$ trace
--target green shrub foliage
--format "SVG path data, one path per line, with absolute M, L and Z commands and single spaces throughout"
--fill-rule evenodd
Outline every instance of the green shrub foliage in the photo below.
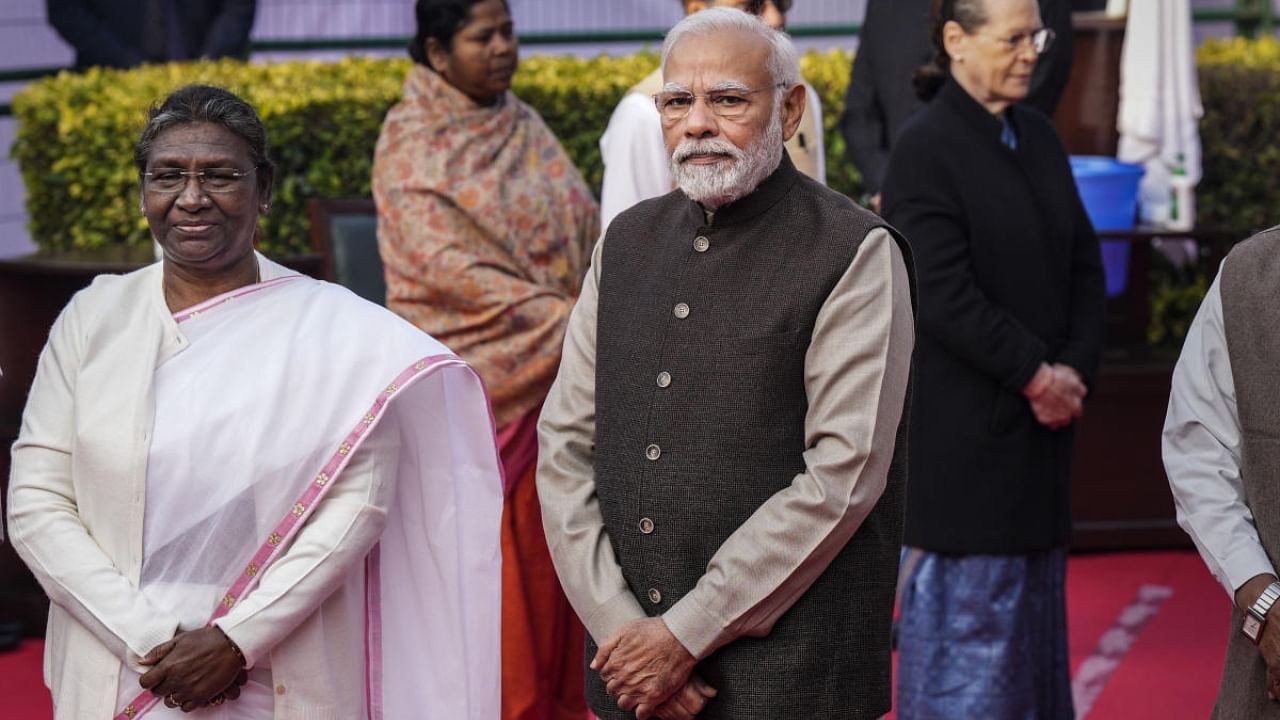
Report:
M 12 102 L 20 127 L 11 155 L 20 162 L 26 189 L 31 235 L 40 248 L 49 251 L 151 242 L 147 226 L 139 210 L 139 185 L 131 154 L 150 105 L 181 85 L 200 81 L 229 88 L 256 106 L 266 125 L 278 167 L 271 213 L 261 221 L 261 248 L 274 253 L 304 252 L 307 248 L 306 200 L 312 197 L 369 196 L 373 152 L 384 114 L 399 99 L 409 60 L 350 57 L 336 62 L 299 61 L 274 64 L 248 64 L 226 61 L 148 66 L 128 71 L 95 69 L 83 74 L 64 73 L 30 84 Z M 625 57 L 580 58 L 537 56 L 524 59 L 514 81 L 513 91 L 542 115 L 597 192 L 603 172 L 598 142 L 621 95 L 658 65 L 657 54 L 647 52 Z M 809 53 L 802 58 L 802 71 L 821 96 L 826 136 L 829 181 L 834 188 L 855 196 L 860 192 L 857 174 L 844 158 L 843 143 L 836 128 L 852 58 L 849 52 L 835 51 L 825 54 Z
M 1273 36 L 1256 39 L 1209 40 L 1198 51 L 1197 58 L 1204 115 L 1200 127 L 1203 150 L 1203 177 L 1197 189 L 1198 223 L 1234 230 L 1242 238 L 1280 222 L 1280 45 Z
M 149 66 L 129 71 L 95 69 L 83 74 L 65 73 L 30 84 L 12 102 L 20 127 L 11 155 L 22 164 L 32 236 L 40 248 L 48 251 L 151 242 L 139 210 L 139 186 L 131 155 L 148 106 L 182 84 L 204 82 L 227 87 L 254 103 L 266 123 L 278 166 L 272 212 L 261 222 L 261 248 L 280 254 L 307 251 L 306 200 L 312 197 L 369 196 L 372 153 L 384 114 L 399 98 L 409 60 L 350 57 L 336 62 L 299 61 L 274 64 L 248 64 L 226 61 Z M 1196 192 L 1200 224 L 1227 229 L 1241 239 L 1280 220 L 1280 42 L 1266 38 L 1207 41 L 1197 52 L 1204 116 L 1201 126 L 1204 176 Z M 595 190 L 603 177 L 598 141 L 619 98 L 658 64 L 657 53 L 643 52 L 632 56 L 584 58 L 536 56 L 523 60 L 513 90 L 543 116 Z M 844 142 L 837 129 L 852 60 L 851 52 L 836 51 L 803 55 L 801 71 L 820 96 L 823 112 L 828 180 L 832 188 L 857 198 L 861 193 L 859 174 L 845 159 Z M 1207 276 L 1154 271 L 1149 342 L 1176 348 L 1207 284 Z

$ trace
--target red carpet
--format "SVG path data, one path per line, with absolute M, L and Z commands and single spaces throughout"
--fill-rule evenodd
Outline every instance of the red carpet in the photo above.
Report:
M 4 697 L 0 718 L 29 718 L 33 720 L 50 720 L 52 716 L 50 695 L 43 682 L 42 671 L 43 640 L 25 640 L 17 650 L 0 654 L 0 697 Z
M 1073 556 L 1070 561 L 1067 581 L 1072 669 L 1077 674 L 1092 655 L 1090 667 L 1108 670 L 1091 676 L 1103 679 L 1085 717 L 1089 720 L 1204 719 L 1209 715 L 1215 697 L 1229 629 L 1229 601 L 1224 590 L 1211 577 L 1195 553 L 1189 552 L 1127 553 Z M 0 654 L 0 697 L 4 697 L 2 716 L 35 720 L 50 720 L 50 699 L 41 679 L 41 641 L 26 641 L 17 652 Z

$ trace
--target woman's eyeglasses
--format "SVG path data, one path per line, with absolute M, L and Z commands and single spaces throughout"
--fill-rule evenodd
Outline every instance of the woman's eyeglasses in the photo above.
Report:
M 1012 53 L 1029 46 L 1037 56 L 1042 55 L 1052 46 L 1056 34 L 1051 28 L 1042 28 L 1032 32 L 1016 33 L 1006 37 L 995 38 L 1004 45 L 1006 51 Z
M 257 165 L 248 170 L 242 171 L 231 168 L 211 168 L 195 171 L 190 171 L 173 168 L 162 168 L 142 173 L 145 190 L 163 194 L 181 193 L 185 188 L 189 178 L 195 177 L 202 192 L 213 193 L 227 193 L 237 191 L 242 185 L 244 179 L 258 169 Z

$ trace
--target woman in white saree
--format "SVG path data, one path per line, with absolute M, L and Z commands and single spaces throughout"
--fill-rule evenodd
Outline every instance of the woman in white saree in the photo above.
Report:
M 487 401 L 479 377 L 449 350 L 396 316 L 333 285 L 305 278 L 261 257 L 252 249 L 258 216 L 269 208 L 272 174 L 264 127 L 249 104 L 223 89 L 188 85 L 154 108 L 137 150 L 144 214 L 165 255 L 163 262 L 128 275 L 101 277 L 72 300 L 50 332 L 15 447 L 8 505 L 11 540 L 52 599 L 44 669 L 59 718 L 154 718 L 172 715 L 225 719 L 496 718 L 499 699 L 501 473 Z

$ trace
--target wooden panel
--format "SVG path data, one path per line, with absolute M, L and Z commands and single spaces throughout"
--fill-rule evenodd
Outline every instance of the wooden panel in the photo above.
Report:
M 1125 19 L 1107 18 L 1098 13 L 1077 13 L 1074 17 L 1074 54 L 1071 76 L 1054 116 L 1054 123 L 1070 154 L 1114 156 L 1118 145 L 1117 119 L 1119 96 L 1119 74 Z
M 50 274 L 39 268 L 30 271 L 21 269 L 21 262 L 0 262 L 0 338 L 0 366 L 5 374 L 0 380 L 0 442 L 6 451 L 0 454 L 0 486 L 7 496 L 10 460 L 7 450 L 15 439 L 40 351 L 46 342 L 48 331 L 58 314 L 75 292 L 86 285 L 94 275 L 81 272 L 66 274 Z M 32 636 L 43 636 L 48 602 L 35 580 L 9 543 L 0 544 L 0 622 L 20 621 L 26 633 Z
M 1174 361 L 1170 358 L 1141 361 L 1112 359 L 1104 363 L 1095 392 L 1087 401 L 1085 417 L 1081 419 L 1073 461 L 1073 549 L 1119 549 L 1191 547 L 1190 539 L 1176 524 L 1173 501 L 1162 464 L 1160 438 L 1166 411 Z

